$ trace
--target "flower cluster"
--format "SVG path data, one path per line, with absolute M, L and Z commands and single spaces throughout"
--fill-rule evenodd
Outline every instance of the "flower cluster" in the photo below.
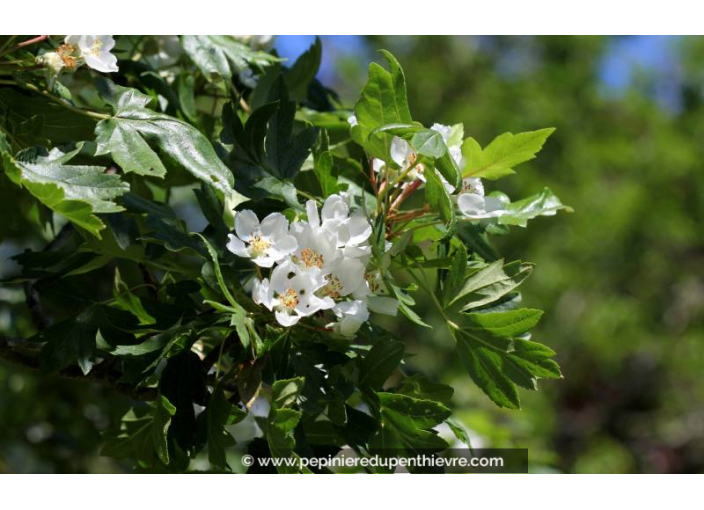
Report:
M 38 62 L 49 70 L 54 77 L 62 71 L 72 72 L 84 64 L 100 72 L 118 72 L 117 59 L 110 51 L 115 47 L 115 39 L 110 35 L 66 35 L 63 44 L 58 47 L 56 51 L 45 53 L 38 57 Z
M 480 178 L 464 177 L 461 189 L 457 190 L 440 174 L 443 184 L 457 205 L 460 212 L 469 219 L 476 220 L 495 218 L 506 214 L 506 202 L 505 198 L 494 197 L 485 195 L 483 183 Z M 409 143 L 401 137 L 394 136 L 391 143 L 390 150 L 391 159 L 402 171 L 409 170 L 406 174 L 406 186 L 411 182 L 418 180 L 425 182 L 424 174 L 426 169 L 424 163 L 418 163 L 418 156 Z M 452 143 L 451 138 L 453 127 L 436 123 L 430 129 L 439 133 L 447 145 L 450 155 L 461 170 L 465 167 L 461 144 L 461 137 L 458 137 L 456 143 Z M 372 163 L 375 173 L 390 170 L 383 160 L 375 158 Z M 349 125 L 354 126 L 358 123 L 354 114 L 348 118 Z
M 294 221 L 291 225 L 281 213 L 273 213 L 261 220 L 250 210 L 240 211 L 235 218 L 235 234 L 230 234 L 227 247 L 234 255 L 250 259 L 261 268 L 271 268 L 270 277 L 254 281 L 253 298 L 255 302 L 274 312 L 277 322 L 284 326 L 292 326 L 301 319 L 329 309 L 338 320 L 326 326 L 342 335 L 351 336 L 369 319 L 370 311 L 395 315 L 398 308 L 398 301 L 385 295 L 379 273 L 367 270 L 372 253 L 369 241 L 372 231 L 370 221 L 358 211 L 351 214 L 347 196 L 335 194 L 328 197 L 320 211 L 312 199 L 306 203 L 307 220 Z

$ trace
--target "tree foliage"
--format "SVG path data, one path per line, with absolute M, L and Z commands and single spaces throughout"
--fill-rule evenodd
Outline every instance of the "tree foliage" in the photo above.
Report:
M 106 382 L 136 399 L 118 429 L 105 434 L 102 455 L 130 459 L 139 470 L 187 472 L 196 456 L 206 451 L 211 471 L 230 471 L 233 439 L 227 428 L 249 417 L 256 421 L 266 443 L 265 454 L 285 458 L 334 451 L 345 445 L 364 456 L 390 447 L 410 454 L 419 449 L 443 450 L 449 446 L 436 429 L 445 422 L 462 439 L 462 430 L 451 417 L 452 388 L 420 376 L 403 374 L 407 344 L 382 327 L 379 312 L 416 325 L 419 336 L 428 324 L 425 311 L 416 306 L 416 296 L 427 295 L 443 322 L 439 326 L 453 341 L 470 380 L 499 407 L 520 408 L 520 390 L 537 390 L 537 380 L 562 378 L 552 350 L 530 337 L 543 312 L 521 307 L 518 286 L 533 272 L 533 264 L 496 257 L 489 239 L 537 217 L 568 210 L 550 190 L 514 202 L 501 192 L 485 193 L 481 180 L 512 176 L 517 166 L 535 157 L 553 129 L 499 135 L 484 149 L 458 125 L 423 125 L 412 118 L 402 66 L 390 52 L 382 52 L 384 64 L 370 64 L 367 82 L 350 112 L 315 77 L 322 58 L 320 41 L 289 67 L 280 58 L 235 38 L 185 36 L 178 40 L 144 36 L 118 39 L 119 72 L 98 74 L 101 65 L 112 65 L 104 52 L 102 64 L 91 63 L 87 49 L 50 37 L 23 46 L 6 37 L 0 55 L 12 62 L 0 89 L 0 181 L 36 212 L 35 221 L 52 233 L 52 242 L 14 257 L 21 270 L 3 284 L 24 287 L 33 323 L 8 348 L 48 373 L 67 374 L 77 366 L 84 378 Z M 321 254 L 301 245 L 307 227 L 318 237 L 331 234 L 338 265 L 328 267 Z M 173 206 L 174 194 L 194 195 L 205 227 L 194 230 Z M 353 271 L 343 264 L 362 268 L 354 294 L 344 288 Z M 295 278 L 309 278 L 313 297 L 294 287 Z M 298 275 L 277 291 L 275 282 L 289 271 Z M 255 415 L 253 403 L 266 400 L 269 412 Z M 245 445 L 254 456 L 262 453 L 260 439 Z M 301 311 L 303 303 L 319 303 L 316 313 Z M 275 223 L 286 231 L 275 235 L 266 230 Z M 292 235 L 300 246 L 282 251 Z M 169 43 L 170 52 L 148 52 Z

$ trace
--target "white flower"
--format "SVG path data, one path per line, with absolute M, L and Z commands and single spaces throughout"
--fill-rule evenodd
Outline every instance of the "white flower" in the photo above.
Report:
M 360 300 L 353 301 L 344 301 L 337 304 L 332 310 L 338 319 L 338 322 L 329 324 L 326 326 L 336 332 L 345 336 L 353 336 L 359 329 L 369 318 L 369 312 L 365 302 Z
M 464 178 L 463 185 L 457 200 L 457 204 L 462 214 L 466 217 L 472 219 L 483 219 L 499 217 L 506 214 L 506 205 L 504 201 L 497 197 L 485 196 L 483 184 L 479 178 Z
M 350 127 L 353 127 L 358 125 L 358 122 L 355 114 L 354 113 L 347 118 L 347 121 L 350 125 Z
M 342 250 L 342 254 L 349 257 L 362 257 L 371 253 L 371 248 L 367 242 L 372 232 L 371 224 L 364 216 L 357 214 L 351 216 L 345 197 L 334 193 L 327 198 L 319 214 L 315 202 L 311 200 L 306 203 L 306 208 L 308 215 L 308 222 L 312 230 L 312 235 L 319 235 L 326 239 L 334 239 L 335 247 Z
M 372 163 L 372 167 L 374 171 L 374 172 L 378 173 L 382 171 L 385 166 L 385 162 L 382 160 L 377 158 L 373 158 Z
M 423 164 L 416 164 L 417 159 L 417 155 L 408 142 L 401 138 L 394 136 L 391 143 L 390 151 L 391 159 L 403 170 L 413 167 L 411 171 L 407 174 L 410 180 L 414 180 L 422 175 L 425 169 Z
M 408 178 L 411 180 L 419 179 L 425 182 L 424 172 L 426 167 L 422 164 L 414 165 L 418 158 L 416 153 L 407 141 L 398 137 L 393 137 L 391 145 L 390 152 L 392 160 L 403 170 L 415 165 L 412 170 L 408 173 Z M 430 129 L 439 133 L 443 139 L 443 141 L 447 144 L 451 135 L 452 127 L 435 123 Z M 448 146 L 449 154 L 460 168 L 463 166 L 463 161 L 461 145 Z M 450 193 L 454 192 L 454 188 L 441 176 L 441 180 Z
M 272 267 L 274 263 L 279 262 L 296 250 L 297 246 L 296 238 L 289 234 L 288 221 L 281 213 L 273 213 L 269 215 L 260 223 L 256 215 L 250 210 L 245 210 L 238 213 L 235 218 L 235 231 L 237 235 L 229 235 L 230 240 L 227 247 L 233 253 L 241 257 L 250 258 L 258 265 L 262 267 Z
M 392 316 L 396 316 L 398 311 L 399 303 L 397 299 L 386 296 L 389 293 L 383 283 L 383 280 L 379 271 L 375 271 L 364 274 L 364 283 L 357 288 L 353 293 L 353 298 L 365 301 L 369 310 L 374 312 Z
M 434 123 L 430 129 L 437 132 L 442 136 L 443 140 L 447 143 L 451 134 L 452 127 L 447 125 L 443 125 L 438 123 Z
M 292 256 L 292 260 L 303 270 L 315 272 L 321 275 L 325 275 L 330 273 L 341 255 L 339 251 L 336 247 L 337 242 L 336 237 L 333 233 L 321 228 L 315 228 L 308 223 L 304 222 L 293 223 L 291 230 L 297 241 L 297 248 Z
M 371 248 L 367 242 L 372 232 L 372 227 L 367 218 L 360 214 L 351 215 L 345 197 L 335 194 L 328 197 L 322 208 L 322 218 L 321 227 L 337 235 L 337 247 L 343 249 L 345 256 L 360 257 L 370 254 Z
M 344 257 L 336 263 L 334 268 L 330 274 L 326 275 L 326 283 L 321 291 L 323 295 L 331 297 L 335 299 L 349 295 L 361 288 L 365 283 L 365 266 L 358 258 L 350 257 Z
M 117 72 L 118 70 L 116 57 L 109 52 L 115 45 L 115 39 L 110 35 L 67 35 L 65 39 L 65 44 L 78 49 L 79 55 L 89 67 L 101 72 Z
M 302 318 L 313 314 L 321 310 L 329 309 L 334 306 L 334 301 L 330 297 L 321 298 L 315 295 L 316 291 L 320 289 L 324 283 L 317 275 L 303 271 L 290 261 L 287 260 L 274 269 L 271 276 L 271 282 L 267 279 L 256 283 L 253 295 L 255 303 L 264 305 L 269 311 L 274 311 L 276 319 L 282 326 L 288 327 L 294 325 Z

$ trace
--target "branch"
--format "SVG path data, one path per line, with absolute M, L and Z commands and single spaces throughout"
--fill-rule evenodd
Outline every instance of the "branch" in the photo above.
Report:
M 98 365 L 85 376 L 78 367 L 70 367 L 52 374 L 61 378 L 96 382 L 132 399 L 139 401 L 151 401 L 157 399 L 157 388 L 134 388 L 118 381 L 122 374 L 111 368 L 106 362 Z M 0 335 L 0 358 L 15 364 L 20 365 L 36 372 L 40 372 L 40 363 L 37 356 L 15 348 L 11 344 L 16 343 Z

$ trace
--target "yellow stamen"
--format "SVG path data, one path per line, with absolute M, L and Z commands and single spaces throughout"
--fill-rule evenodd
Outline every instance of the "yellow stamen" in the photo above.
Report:
M 77 58 L 74 56 L 72 56 L 76 49 L 73 45 L 67 43 L 59 46 L 57 50 L 58 54 L 62 60 L 66 68 L 71 69 L 75 68 L 77 65 Z
M 97 57 L 102 49 L 103 43 L 102 41 L 96 38 L 93 42 L 91 48 L 91 52 L 93 55 Z
M 264 254 L 271 245 L 270 241 L 261 237 L 259 234 L 255 235 L 252 233 L 253 237 L 249 244 L 254 256 L 258 256 Z
M 309 248 L 306 248 L 301 251 L 301 260 L 304 266 L 307 268 L 315 267 L 322 268 L 324 264 L 324 256 L 313 250 Z
M 299 302 L 299 298 L 297 292 L 291 288 L 288 288 L 285 292 L 281 294 L 279 299 L 281 303 L 284 307 L 289 309 L 293 309 L 297 306 Z
M 328 283 L 324 286 L 322 290 L 324 295 L 330 296 L 334 299 L 340 298 L 340 293 L 343 288 L 343 286 L 339 279 L 335 276 L 328 276 Z

